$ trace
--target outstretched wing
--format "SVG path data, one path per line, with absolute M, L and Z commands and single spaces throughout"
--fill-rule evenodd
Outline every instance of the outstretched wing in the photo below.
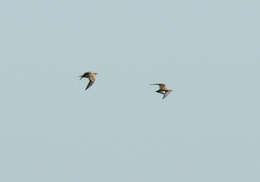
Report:
M 94 83 L 95 82 L 90 80 L 86 88 L 84 89 L 86 90 L 94 84 Z
M 89 78 L 89 82 L 85 90 L 86 90 L 94 84 L 95 80 L 95 76 L 88 75 L 90 76 L 87 78 Z
M 81 75 L 80 76 L 80 80 L 83 78 L 88 78 L 90 74 L 90 72 L 86 72 Z
M 157 85 L 161 88 L 159 89 L 163 89 L 167 86 L 163 83 L 155 83 L 150 85 Z

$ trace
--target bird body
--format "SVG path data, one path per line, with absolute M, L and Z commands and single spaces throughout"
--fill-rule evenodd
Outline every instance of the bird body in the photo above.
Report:
M 84 78 L 88 78 L 89 80 L 89 82 L 85 89 L 86 90 L 93 85 L 96 79 L 96 77 L 98 74 L 99 73 L 86 72 L 81 75 L 80 76 L 80 80 Z
M 157 83 L 153 84 L 150 85 L 158 85 L 159 87 L 159 89 L 155 92 L 162 94 L 163 94 L 162 100 L 163 99 L 165 99 L 173 90 L 167 88 L 165 84 L 163 83 Z

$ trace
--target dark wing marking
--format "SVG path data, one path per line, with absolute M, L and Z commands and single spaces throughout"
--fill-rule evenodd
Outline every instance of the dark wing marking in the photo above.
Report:
M 80 76 L 80 80 L 83 78 L 88 78 L 90 74 L 90 72 L 86 72 L 81 75 Z

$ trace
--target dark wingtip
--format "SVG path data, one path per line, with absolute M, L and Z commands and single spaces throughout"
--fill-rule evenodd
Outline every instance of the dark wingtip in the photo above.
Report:
M 83 75 L 82 75 L 77 76 L 81 79 L 80 80 L 84 78 Z

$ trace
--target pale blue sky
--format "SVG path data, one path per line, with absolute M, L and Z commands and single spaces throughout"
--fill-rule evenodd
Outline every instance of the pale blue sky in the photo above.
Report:
M 172 182 L 260 182 L 259 112 L 260 90 L 259 81 L 260 37 L 259 10 L 260 2 L 256 0 L 159 0 L 98 0 L 94 1 L 72 0 L 14 0 L 0 2 L 0 50 L 1 93 L 0 138 L 0 181 L 7 182 Z M 166 82 L 169 88 L 177 88 L 176 94 L 171 94 L 164 100 L 155 92 L 156 88 L 148 84 L 155 82 Z M 84 91 L 87 81 L 79 81 L 78 75 L 86 71 L 99 72 L 96 83 L 88 91 Z

